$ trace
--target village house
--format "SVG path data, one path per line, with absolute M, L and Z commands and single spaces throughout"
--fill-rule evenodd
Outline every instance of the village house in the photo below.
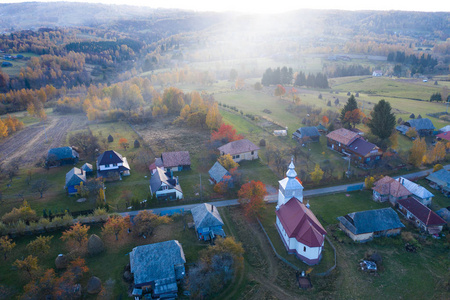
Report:
M 163 152 L 159 158 L 156 158 L 154 163 L 150 165 L 149 169 L 153 174 L 157 167 L 163 168 L 165 171 L 169 171 L 173 172 L 185 170 L 190 170 L 191 164 L 190 156 L 188 151 L 180 151 L 176 152 Z
M 424 136 L 429 136 L 433 135 L 433 131 L 435 130 L 435 127 L 429 118 L 420 118 L 418 119 L 413 119 L 406 121 L 403 125 L 410 128 L 414 128 L 417 132 L 419 136 L 423 137 Z
M 450 172 L 444 169 L 441 169 L 428 175 L 426 178 L 429 182 L 429 185 L 433 188 L 439 190 L 445 195 L 448 197 L 450 196 Z
M 134 284 L 135 290 L 140 290 L 140 293 L 137 291 L 133 291 L 133 294 L 142 294 L 142 292 L 151 289 L 152 293 L 152 297 L 169 298 L 169 297 L 176 298 L 178 290 L 177 284 L 185 275 L 185 265 L 186 261 L 184 252 L 180 243 L 176 239 L 168 241 L 140 246 L 133 248 L 129 254 L 130 258 L 130 264 L 131 272 L 134 276 Z
M 309 207 L 309 203 L 305 205 L 303 202 L 303 187 L 297 176 L 293 162 L 292 160 L 286 173 L 287 177 L 279 181 L 279 187 L 278 200 L 276 208 L 276 227 L 285 246 L 288 252 L 294 254 L 301 260 L 309 265 L 315 265 L 321 261 L 325 238 L 326 231 L 316 217 Z
M 436 139 L 439 141 L 443 141 L 442 140 L 446 141 L 450 141 L 450 131 L 444 131 L 446 132 L 442 132 L 436 135 Z
M 433 194 L 423 187 L 403 177 L 400 177 L 396 180 L 399 182 L 412 194 L 412 197 L 419 201 L 421 203 L 426 206 L 430 206 L 431 205 L 432 199 L 434 196 Z
M 372 74 L 373 77 L 381 77 L 383 73 L 382 72 L 381 70 L 374 70 Z
M 217 208 L 213 205 L 207 203 L 203 203 L 191 209 L 192 217 L 193 215 L 194 224 L 198 239 L 207 241 L 214 239 L 218 235 L 224 238 L 225 237 L 225 233 L 222 228 L 224 224 Z
M 367 141 L 357 132 L 352 131 L 344 128 L 339 129 L 331 132 L 327 135 L 327 146 L 333 150 L 337 151 L 350 156 L 352 160 L 353 160 L 362 165 L 370 165 L 375 163 L 380 160 L 383 154 L 382 150 L 374 144 Z
M 318 142 L 320 138 L 321 135 L 316 127 L 312 126 L 314 127 L 302 127 L 298 129 L 292 134 L 292 138 L 295 139 L 301 144 L 308 142 Z
M 77 186 L 80 186 L 81 183 L 86 183 L 86 174 L 83 169 L 81 169 L 74 167 L 66 174 L 65 180 L 65 184 L 64 188 L 65 188 L 68 195 L 74 195 L 78 194 Z
M 229 186 L 232 185 L 231 175 L 219 162 L 215 162 L 215 163 L 208 172 L 211 181 L 215 184 L 225 181 L 227 182 Z
M 111 179 L 117 178 L 121 179 L 121 176 L 130 176 L 130 167 L 128 163 L 127 159 L 117 152 L 113 150 L 109 150 L 104 152 L 98 157 L 97 162 L 97 176 L 100 177 Z
M 338 217 L 340 228 L 354 241 L 364 242 L 371 240 L 375 237 L 388 236 L 396 235 L 400 233 L 401 229 L 405 227 L 401 222 L 397 214 L 391 207 L 387 208 L 350 213 L 344 216 Z
M 47 156 L 46 161 L 46 165 L 47 167 L 58 166 L 67 165 L 72 164 L 72 165 L 77 163 L 79 159 L 79 155 L 78 152 L 71 147 L 61 147 L 57 148 L 53 148 L 49 150 Z
M 149 184 L 151 194 L 156 194 L 157 200 L 175 200 L 183 198 L 183 193 L 177 177 L 173 177 L 172 173 L 169 171 L 165 172 L 164 169 L 157 167 L 150 180 L 150 186 Z
M 409 198 L 398 200 L 399 209 L 405 216 L 409 220 L 413 222 L 416 226 L 425 231 L 431 234 L 436 235 L 441 232 L 443 227 L 447 222 L 440 217 L 436 213 L 426 206 L 418 201 L 417 199 L 410 197 Z
M 88 175 L 92 175 L 94 170 L 93 171 L 93 167 L 92 164 L 86 163 L 80 168 L 86 173 L 87 177 Z
M 251 160 L 258 159 L 258 152 L 259 148 L 247 139 L 242 139 L 240 140 L 234 141 L 226 144 L 218 148 L 221 156 L 227 154 L 231 155 L 234 161 L 239 162 L 243 160 Z
M 374 183 L 373 190 L 373 200 L 379 202 L 384 202 L 389 201 L 392 205 L 396 204 L 398 200 L 408 198 L 412 193 L 398 181 L 388 176 L 384 176 L 384 177 Z

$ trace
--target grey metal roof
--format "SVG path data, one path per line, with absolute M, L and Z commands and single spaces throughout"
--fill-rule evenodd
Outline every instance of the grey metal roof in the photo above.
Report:
M 66 174 L 65 183 L 65 187 L 79 185 L 81 181 L 82 182 L 86 182 L 86 173 L 82 170 L 78 168 L 74 167 L 67 173 Z
M 299 128 L 296 132 L 300 133 L 300 138 L 309 137 L 313 137 L 320 136 L 320 134 L 317 128 L 317 127 L 312 126 L 314 127 L 303 127 Z
M 403 134 L 404 136 L 406 133 L 409 129 L 409 127 L 405 125 L 398 125 L 397 127 L 396 125 L 396 130 Z
M 427 179 L 434 182 L 438 181 L 438 184 L 443 183 L 450 184 L 450 172 L 444 169 L 442 169 L 440 170 L 435 172 L 426 177 L 426 179 Z
M 413 127 L 417 130 L 434 130 L 435 128 L 435 127 L 429 118 L 421 118 L 419 119 L 412 119 L 405 122 L 405 125 L 410 125 L 408 126 Z
M 159 189 L 163 183 L 164 183 L 169 186 L 169 189 L 175 189 L 181 192 L 182 192 L 181 188 L 177 179 L 175 180 L 177 184 L 173 184 L 174 182 L 164 171 L 162 168 L 156 167 L 156 171 L 155 172 L 152 176 L 150 180 L 150 188 L 152 193 L 154 193 L 159 190 Z
M 218 211 L 216 207 L 212 205 L 207 203 L 203 203 L 191 209 L 191 213 L 192 213 L 196 229 L 197 228 L 201 228 L 217 226 L 223 226 L 224 224 Z
M 409 192 L 410 192 L 416 196 L 423 199 L 434 197 L 434 195 L 425 188 L 405 178 L 401 177 L 395 180 L 399 181 Z
M 230 173 L 218 162 L 216 162 L 211 168 L 208 172 L 211 178 L 217 182 L 217 183 L 221 181 L 225 175 L 231 176 L 230 175 Z
M 47 157 L 49 157 L 51 155 L 55 155 L 58 160 L 65 159 L 78 158 L 79 156 L 78 152 L 77 152 L 70 147 L 60 147 L 58 148 L 53 148 L 48 151 L 48 153 Z
M 137 287 L 152 283 L 161 283 L 166 284 L 170 282 L 176 282 L 176 276 L 174 266 L 183 265 L 186 261 L 183 249 L 180 243 L 176 240 L 172 240 L 163 242 L 135 247 L 130 253 L 130 262 L 131 272 L 134 276 L 134 282 Z
M 405 227 L 401 222 L 397 214 L 391 207 L 387 208 L 372 210 L 357 212 L 350 213 L 345 216 L 341 216 L 337 218 L 342 224 L 354 234 L 359 234 L 368 233 L 393 229 Z
M 86 163 L 80 168 L 86 172 L 91 172 L 93 171 L 93 167 L 92 164 Z

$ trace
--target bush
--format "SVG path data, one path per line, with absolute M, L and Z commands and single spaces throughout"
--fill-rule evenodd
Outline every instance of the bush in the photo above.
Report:
M 136 139 L 134 142 L 134 148 L 140 148 L 140 142 Z
M 266 142 L 265 139 L 261 139 L 259 143 L 260 148 L 261 147 L 265 147 L 266 146 Z
M 113 135 L 109 135 L 107 139 L 109 143 L 112 143 L 114 140 L 115 139 L 111 136 Z

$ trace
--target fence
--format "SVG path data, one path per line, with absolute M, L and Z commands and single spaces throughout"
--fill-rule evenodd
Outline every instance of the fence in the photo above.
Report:
M 360 190 L 362 190 L 364 186 L 364 184 L 357 184 L 359 185 L 348 186 L 347 188 L 347 192 L 355 191 Z

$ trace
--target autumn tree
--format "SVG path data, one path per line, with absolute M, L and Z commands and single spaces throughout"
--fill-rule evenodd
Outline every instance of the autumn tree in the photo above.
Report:
M 0 138 L 4 138 L 8 136 L 8 128 L 0 118 Z
M 33 278 L 33 273 L 37 271 L 39 269 L 37 257 L 33 256 L 34 255 L 30 255 L 28 256 L 22 260 L 16 260 L 13 265 L 20 271 L 24 271 L 28 274 L 29 278 Z
M 148 236 L 152 235 L 154 229 L 163 224 L 167 224 L 173 221 L 169 216 L 160 216 L 148 210 L 142 210 L 135 216 L 133 220 L 134 226 L 134 232 L 139 236 L 143 235 Z
M 95 157 L 96 153 L 96 150 L 100 148 L 100 143 L 99 145 L 98 137 L 94 136 L 92 132 L 89 130 L 84 130 L 86 131 L 81 131 L 76 133 L 69 136 L 69 144 L 76 147 L 78 149 L 85 155 Z
M 418 135 L 418 134 L 415 128 L 414 127 L 410 127 L 405 134 L 408 137 L 412 139 L 412 138 L 416 138 Z
M 213 189 L 214 191 L 215 192 L 221 195 L 224 195 L 228 190 L 228 184 L 226 182 L 222 181 L 214 185 Z
M 240 190 L 238 191 L 239 203 L 244 207 L 244 211 L 246 216 L 258 215 L 261 211 L 265 209 L 264 197 L 268 194 L 265 185 L 260 181 L 255 181 L 253 180 L 249 182 L 242 185 Z
M 71 228 L 63 232 L 61 238 L 64 241 L 73 241 L 77 242 L 79 247 L 81 248 L 81 247 L 87 240 L 87 233 L 90 227 L 90 226 L 85 225 L 81 225 L 81 223 L 77 222 L 77 223 L 71 226 Z
M 431 150 L 426 153 L 426 163 L 431 164 L 442 161 L 445 158 L 446 154 L 446 148 L 445 144 L 441 141 L 439 141 Z
M 371 190 L 374 184 L 375 180 L 376 179 L 372 176 L 367 176 L 365 179 L 365 189 L 370 190 Z
M 243 136 L 239 134 L 236 134 L 236 130 L 233 126 L 228 124 L 222 123 L 218 130 L 216 131 L 212 131 L 211 136 L 211 141 L 221 141 L 222 143 L 226 143 L 238 140 L 243 139 Z
M 434 165 L 432 173 L 433 171 L 433 173 L 438 171 L 442 169 L 443 169 L 443 165 L 441 164 L 437 164 L 435 165 Z
M 419 138 L 413 141 L 413 145 L 410 151 L 409 162 L 415 166 L 415 167 L 419 167 L 422 164 L 424 156 L 426 152 L 426 143 L 424 138 Z
M 123 217 L 119 215 L 114 215 L 109 217 L 107 221 L 104 225 L 102 229 L 102 233 L 105 235 L 109 235 L 114 234 L 116 241 L 117 241 L 120 234 L 124 230 L 130 226 L 129 223 L 129 217 Z
M 208 109 L 205 122 L 207 127 L 212 130 L 217 130 L 222 124 L 222 117 L 219 111 L 217 102 L 214 102 Z
M 321 169 L 319 164 L 316 164 L 315 167 L 314 171 L 313 171 L 310 173 L 311 179 L 314 183 L 315 184 L 317 184 L 322 180 L 323 176 L 324 173 L 322 169 Z
M 274 94 L 275 96 L 279 96 L 280 98 L 281 100 L 281 98 L 286 92 L 285 88 L 281 85 L 279 83 L 275 89 Z
M 4 259 L 5 260 L 6 260 L 8 255 L 13 249 L 16 245 L 16 244 L 13 240 L 8 237 L 10 236 L 4 236 L 0 237 L 0 253 L 3 255 Z
M 129 148 L 129 144 L 127 139 L 125 138 L 120 138 L 119 140 L 119 144 L 124 150 L 124 151 L 128 150 L 126 149 Z
M 329 122 L 329 118 L 325 115 L 323 116 L 322 117 L 322 124 L 323 126 L 327 126 Z
M 392 134 L 394 130 L 396 124 L 396 120 L 393 112 L 392 111 L 391 106 L 389 102 L 382 99 L 375 105 L 371 114 L 371 119 L 367 125 L 371 131 L 374 135 L 379 137 L 381 140 L 385 140 L 389 138 Z
M 363 118 L 364 118 L 364 114 L 362 112 L 359 108 L 356 109 L 351 111 L 347 111 L 345 114 L 343 123 L 344 122 L 346 124 L 353 125 L 354 128 L 356 126 L 356 124 L 360 124 Z
M 236 168 L 240 165 L 239 164 L 235 162 L 230 154 L 224 154 L 226 155 L 222 155 L 218 158 L 218 162 L 227 170 L 234 169 L 232 168 Z
M 44 255 L 48 253 L 50 249 L 50 242 L 53 237 L 54 236 L 39 236 L 33 241 L 32 241 L 26 246 L 28 251 L 31 253 L 35 253 L 40 255 Z
M 38 220 L 39 219 L 37 216 L 36 211 L 31 208 L 27 201 L 23 201 L 22 205 L 18 208 L 13 208 L 12 211 L 2 216 L 2 222 L 6 224 L 9 224 L 16 223 L 20 220 L 21 220 L 27 223 L 34 222 Z

